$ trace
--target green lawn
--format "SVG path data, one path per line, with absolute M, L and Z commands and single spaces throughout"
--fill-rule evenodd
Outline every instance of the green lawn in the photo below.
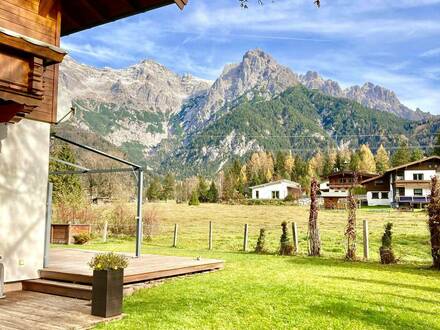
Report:
M 150 253 L 224 259 L 226 263 L 225 269 L 217 272 L 168 280 L 159 286 L 142 290 L 125 300 L 124 311 L 127 315 L 123 320 L 99 326 L 106 329 L 339 329 L 439 329 L 440 298 L 439 273 L 428 269 L 430 263 L 426 213 L 401 213 L 389 210 L 362 210 L 358 212 L 358 222 L 363 219 L 369 219 L 372 258 L 370 262 L 346 262 L 342 260 L 344 253 L 344 232 L 346 212 L 320 212 L 320 218 L 324 257 L 314 258 L 305 256 L 307 209 L 298 207 L 205 205 L 191 208 L 185 205 L 158 204 L 147 206 L 156 208 L 161 216 L 161 229 L 150 243 L 144 243 L 143 253 Z M 253 247 L 258 229 L 263 226 L 269 229 L 269 246 L 272 251 L 276 250 L 280 233 L 279 223 L 283 220 L 297 221 L 301 232 L 301 256 L 285 257 L 239 252 L 242 239 L 242 224 L 250 223 L 252 236 L 251 241 Z M 394 237 L 397 255 L 401 260 L 400 264 L 388 266 L 379 265 L 377 252 L 383 225 L 386 221 L 393 221 L 395 228 Z M 134 251 L 134 240 L 112 240 L 108 243 L 93 242 L 83 248 L 91 249 L 123 251 Z M 172 225 L 176 221 L 182 226 L 178 249 L 170 248 Z M 209 219 L 213 221 L 215 230 L 214 251 L 207 251 L 207 223 Z M 363 255 L 360 245 L 358 254 Z

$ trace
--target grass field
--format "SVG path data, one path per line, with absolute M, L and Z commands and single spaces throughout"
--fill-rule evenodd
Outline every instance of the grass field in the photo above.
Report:
M 125 300 L 124 312 L 128 315 L 121 321 L 99 326 L 108 329 L 352 329 L 440 329 L 438 318 L 440 303 L 439 273 L 429 269 L 430 259 L 426 214 L 422 212 L 404 213 L 386 209 L 363 209 L 358 211 L 358 225 L 364 218 L 370 223 L 370 244 L 372 257 L 369 262 L 343 262 L 345 241 L 343 233 L 346 221 L 346 213 L 342 211 L 320 211 L 319 218 L 324 256 L 320 258 L 306 257 L 306 227 L 308 215 L 307 208 L 291 206 L 257 206 L 203 205 L 196 207 L 171 203 L 159 203 L 147 205 L 155 208 L 161 217 L 161 229 L 151 242 L 143 244 L 143 253 L 221 258 L 226 261 L 225 269 L 218 272 L 168 280 L 163 284 L 153 288 L 142 290 Z M 270 251 L 276 252 L 281 231 L 279 224 L 284 220 L 297 222 L 301 235 L 300 256 L 286 257 L 240 252 L 243 234 L 243 223 L 249 223 L 251 230 L 250 248 L 253 248 L 260 226 L 268 229 L 268 240 Z M 387 266 L 378 264 L 378 251 L 384 223 L 389 221 L 394 223 L 394 244 L 396 253 L 400 260 L 400 264 Z M 120 251 L 134 251 L 134 240 L 111 240 L 107 243 L 93 242 L 83 248 Z M 208 221 L 214 221 L 214 251 L 207 251 L 207 237 Z M 180 227 L 178 248 L 171 248 L 173 223 L 178 223 Z M 362 256 L 361 227 L 358 226 L 359 242 L 358 256 Z

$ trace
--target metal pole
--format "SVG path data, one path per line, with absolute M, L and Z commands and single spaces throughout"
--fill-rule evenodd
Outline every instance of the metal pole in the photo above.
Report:
M 292 230 L 294 246 L 294 254 L 298 254 L 299 250 L 298 233 L 297 224 L 298 223 L 294 222 L 292 224 Z
M 143 237 L 142 239 L 143 233 L 142 213 L 143 191 L 143 172 L 142 168 L 137 170 L 138 174 L 138 178 L 137 197 L 137 218 L 136 216 L 137 222 L 136 244 L 136 257 L 140 257 L 141 255 L 141 248 Z
M 248 249 L 248 224 L 245 224 L 244 227 L 244 236 L 243 247 L 243 251 L 245 251 L 245 253 Z
M 5 280 L 4 267 L 3 263 L 1 262 L 2 260 L 2 256 L 0 256 L 0 299 L 3 299 L 7 297 L 4 294 L 5 290 L 4 285 Z
M 364 259 L 367 260 L 369 259 L 369 236 L 368 238 L 369 233 L 368 226 L 368 222 L 367 220 L 363 220 L 363 241 L 364 255 Z
M 173 243 L 173 247 L 177 247 L 177 243 L 178 229 L 178 224 L 175 224 L 174 228 Z
M 213 232 L 212 221 L 210 221 L 209 224 L 209 236 L 208 240 L 209 238 L 208 246 L 209 250 L 212 250 L 213 244 L 212 246 Z
M 43 266 L 44 268 L 48 266 L 49 260 L 50 237 L 51 235 L 51 225 L 52 205 L 52 201 L 53 183 L 49 182 L 47 188 L 46 210 L 45 232 L 44 249 L 44 253 Z

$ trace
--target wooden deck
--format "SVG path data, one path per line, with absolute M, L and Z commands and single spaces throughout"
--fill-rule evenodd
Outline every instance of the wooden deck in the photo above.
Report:
M 28 291 L 16 291 L 7 293 L 6 299 L 0 299 L 0 329 L 5 330 L 32 330 L 87 329 L 99 323 L 116 319 L 114 318 L 108 319 L 92 316 L 90 313 L 91 309 L 88 301 Z
M 224 263 L 222 260 L 210 259 L 204 259 L 198 260 L 194 258 L 153 255 L 143 255 L 139 258 L 136 258 L 131 255 L 127 254 L 130 258 L 128 267 L 124 273 L 124 284 L 147 281 L 188 274 L 206 271 L 218 270 L 224 268 Z M 57 280 L 89 284 L 92 282 L 92 271 L 87 264 L 90 260 L 97 252 L 93 251 L 70 249 L 51 249 L 49 257 L 49 266 L 40 271 L 41 278 L 52 280 Z

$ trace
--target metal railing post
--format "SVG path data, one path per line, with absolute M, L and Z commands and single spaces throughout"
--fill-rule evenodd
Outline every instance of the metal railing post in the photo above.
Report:
M 5 277 L 4 266 L 2 262 L 2 256 L 0 256 L 0 299 L 2 299 L 6 298 L 5 293 L 4 295 L 5 290 L 4 287 Z
M 49 254 L 51 231 L 51 225 L 52 207 L 52 203 L 53 183 L 49 181 L 47 188 L 46 210 L 45 232 L 44 249 L 44 253 L 43 266 L 45 269 L 48 265 L 49 261 Z
M 136 221 L 137 219 L 136 241 L 136 249 L 135 253 L 136 257 L 140 257 L 141 255 L 141 249 L 143 237 L 143 229 L 142 214 L 143 192 L 143 171 L 140 167 L 140 169 L 138 169 L 137 198 L 137 214 Z

